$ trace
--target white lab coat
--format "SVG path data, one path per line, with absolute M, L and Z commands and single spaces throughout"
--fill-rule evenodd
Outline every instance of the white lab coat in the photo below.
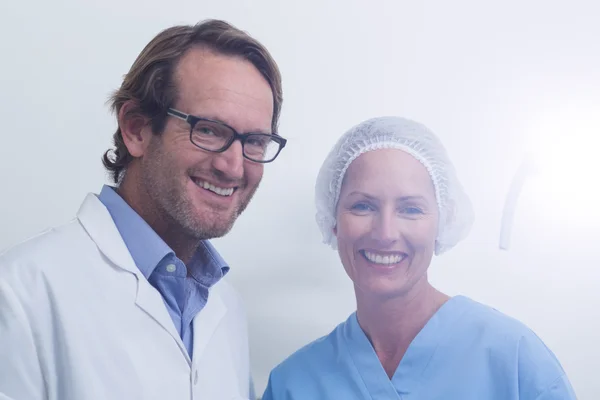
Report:
M 150 399 L 171 400 L 197 399 L 206 400 L 240 400 L 249 398 L 249 358 L 246 317 L 239 298 L 226 281 L 222 280 L 211 289 L 207 305 L 194 319 L 194 350 L 190 359 L 159 293 L 148 282 L 136 266 L 108 211 L 94 194 L 88 194 L 73 222 L 50 230 L 12 248 L 0 255 L 0 399 L 23 400 L 85 400 L 89 399 L 116 400 Z

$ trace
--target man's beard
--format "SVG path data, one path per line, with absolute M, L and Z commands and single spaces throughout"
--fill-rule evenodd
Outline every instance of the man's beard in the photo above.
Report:
M 181 238 L 185 237 L 197 241 L 221 237 L 230 231 L 238 217 L 247 207 L 258 188 L 258 184 L 227 215 L 225 210 L 212 209 L 207 205 L 205 210 L 198 213 L 184 183 L 179 180 L 172 179 L 178 174 L 160 165 L 166 164 L 159 162 L 152 165 L 146 165 L 142 174 L 142 183 L 145 192 L 148 196 L 156 215 L 157 220 L 170 232 Z M 162 159 L 162 154 L 155 154 L 154 161 Z M 243 190 L 248 187 L 242 183 L 236 190 Z M 217 182 L 222 181 L 215 177 Z
M 198 241 L 222 237 L 228 233 L 233 227 L 234 223 L 247 207 L 258 187 L 257 185 L 242 202 L 227 214 L 223 211 L 208 208 L 200 213 L 196 212 L 193 206 L 193 202 L 187 197 L 187 193 L 183 190 L 179 196 L 174 190 L 165 195 L 158 194 L 159 198 L 155 198 L 163 215 L 167 217 L 171 229 L 180 231 L 185 235 Z

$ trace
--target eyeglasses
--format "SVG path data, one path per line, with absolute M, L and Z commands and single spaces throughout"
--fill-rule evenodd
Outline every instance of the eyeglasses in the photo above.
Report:
M 268 163 L 273 161 L 279 154 L 286 144 L 287 140 L 276 134 L 254 133 L 239 134 L 235 129 L 221 122 L 199 117 L 184 113 L 170 107 L 167 111 L 167 115 L 186 121 L 190 126 L 190 141 L 196 146 L 204 150 L 212 152 L 221 153 L 227 150 L 235 140 L 239 139 L 242 145 L 243 152 L 243 156 L 252 161 L 260 163 Z

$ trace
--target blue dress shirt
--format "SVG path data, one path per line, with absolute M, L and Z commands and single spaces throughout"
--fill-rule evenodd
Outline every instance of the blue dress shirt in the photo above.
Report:
M 187 266 L 178 258 L 173 251 L 146 222 L 140 215 L 136 213 L 112 187 L 105 185 L 97 198 L 106 206 L 132 257 L 137 266 L 152 286 L 158 290 L 162 297 L 175 326 L 191 358 L 193 346 L 193 329 L 192 320 L 206 305 L 209 294 L 209 288 L 216 283 L 228 273 L 229 267 L 211 244 L 207 241 L 201 241 L 195 253 Z

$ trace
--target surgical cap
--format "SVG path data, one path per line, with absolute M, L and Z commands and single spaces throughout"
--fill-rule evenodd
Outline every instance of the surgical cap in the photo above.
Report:
M 425 166 L 433 183 L 439 214 L 439 223 L 434 253 L 438 255 L 453 247 L 469 233 L 473 220 L 472 205 L 457 178 L 455 171 L 441 142 L 428 128 L 419 123 L 401 117 L 380 117 L 367 120 L 353 127 L 340 138 L 328 155 L 319 172 L 316 184 L 315 199 L 317 211 L 316 220 L 323 236 L 323 242 L 337 249 L 337 241 L 333 231 L 336 224 L 336 209 L 344 176 L 351 163 L 362 154 L 373 150 L 384 149 L 399 149 L 411 155 Z

